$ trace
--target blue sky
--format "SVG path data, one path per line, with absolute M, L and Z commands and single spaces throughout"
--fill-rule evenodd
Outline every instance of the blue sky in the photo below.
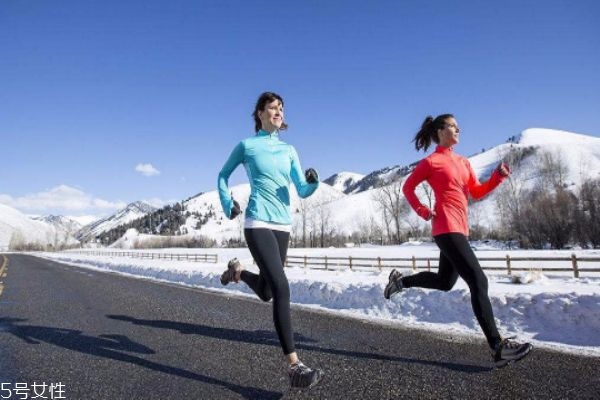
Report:
M 597 1 L 353 1 L 209 1 L 145 0 L 133 1 L 95 0 L 0 1 L 0 138 L 3 150 L 0 174 L 0 201 L 30 214 L 105 215 L 131 201 L 148 200 L 156 203 L 185 199 L 200 192 L 214 190 L 218 171 L 236 143 L 253 133 L 252 109 L 257 96 L 266 89 L 282 94 L 286 102 L 286 118 L 291 128 L 281 137 L 297 148 L 303 167 L 315 167 L 323 179 L 339 171 L 366 173 L 388 166 L 413 162 L 424 156 L 414 150 L 411 139 L 426 115 L 454 112 L 463 132 L 457 151 L 467 156 L 500 143 L 529 127 L 544 127 L 600 136 L 597 120 L 600 98 L 600 6 Z M 242 167 L 232 177 L 233 184 L 247 181 Z

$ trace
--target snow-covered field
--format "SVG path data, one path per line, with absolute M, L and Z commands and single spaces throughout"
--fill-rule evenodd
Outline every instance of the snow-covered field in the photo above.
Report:
M 600 273 L 585 272 L 585 268 L 599 268 L 598 263 L 581 265 L 581 276 L 577 279 L 570 273 L 540 273 L 536 270 L 514 273 L 524 278 L 531 278 L 534 282 L 516 285 L 503 271 L 486 272 L 489 279 L 489 293 L 500 331 L 504 335 L 517 335 L 520 340 L 530 340 L 537 346 L 600 357 Z M 461 279 L 450 292 L 414 288 L 406 290 L 391 301 L 384 300 L 382 294 L 390 269 L 337 270 L 329 271 L 290 266 L 286 271 L 290 284 L 293 303 L 359 318 L 364 318 L 386 324 L 397 324 L 428 329 L 459 337 L 483 337 L 471 308 L 469 290 Z M 85 255 L 70 252 L 35 254 L 81 267 L 108 271 L 224 292 L 231 295 L 253 296 L 244 283 L 221 286 L 219 278 L 228 260 L 237 256 L 249 270 L 257 271 L 247 249 L 169 249 L 151 251 L 169 253 L 206 253 L 218 255 L 219 264 Z M 437 260 L 438 249 L 430 243 L 396 246 L 376 246 L 334 249 L 290 249 L 289 255 L 352 257 L 431 257 Z M 509 251 L 479 244 L 477 254 L 479 258 L 504 257 L 509 254 L 513 257 L 569 257 L 573 252 L 579 257 L 600 257 L 600 250 L 554 251 Z M 557 262 L 548 261 L 535 267 L 556 267 Z M 403 273 L 412 273 L 409 268 Z

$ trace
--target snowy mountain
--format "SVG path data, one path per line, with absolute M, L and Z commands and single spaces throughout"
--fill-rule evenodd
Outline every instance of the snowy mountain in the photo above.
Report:
M 66 216 L 66 219 L 67 218 L 78 223 L 80 227 L 80 228 L 95 222 L 101 217 L 99 217 L 95 215 L 78 215 L 76 216 Z
M 368 174 L 363 178 L 352 185 L 344 192 L 348 194 L 354 194 L 373 189 L 383 183 L 394 181 L 408 174 L 415 164 L 407 167 L 400 166 L 386 167 Z
M 114 228 L 139 218 L 156 210 L 156 208 L 146 203 L 139 201 L 128 204 L 125 208 L 118 211 L 114 214 L 108 217 L 104 218 L 85 226 L 79 230 L 76 235 L 77 239 L 83 242 L 87 242 L 93 240 L 97 236 Z
M 56 247 L 60 245 L 71 245 L 77 243 L 73 238 L 68 235 L 64 230 L 60 229 L 53 225 L 43 221 L 31 219 L 17 210 L 6 205 L 0 204 L 0 250 L 8 250 L 10 245 L 33 245 L 38 248 L 49 246 Z
M 341 172 L 331 176 L 323 181 L 325 183 L 344 193 L 349 193 L 349 189 L 354 186 L 357 182 L 361 180 L 365 177 L 364 175 L 350 172 Z
M 44 222 L 50 225 L 54 226 L 57 231 L 62 233 L 66 236 L 73 236 L 83 227 L 80 223 L 74 220 L 64 216 L 47 215 L 47 216 L 36 217 L 32 217 L 33 220 L 38 221 Z

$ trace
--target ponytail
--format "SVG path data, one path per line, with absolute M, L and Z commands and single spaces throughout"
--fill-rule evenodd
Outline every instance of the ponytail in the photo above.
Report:
M 434 119 L 432 116 L 427 116 L 423 122 L 420 129 L 415 136 L 413 140 L 416 150 L 418 151 L 422 149 L 425 151 L 429 148 L 432 142 L 439 143 L 439 139 L 437 135 L 437 131 L 443 128 L 445 123 L 446 119 L 455 117 L 451 114 L 441 114 Z

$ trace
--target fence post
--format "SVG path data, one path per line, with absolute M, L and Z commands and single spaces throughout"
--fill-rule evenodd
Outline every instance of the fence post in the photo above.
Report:
M 328 258 L 326 254 L 325 257 L 325 270 L 328 270 Z
M 507 269 L 508 275 L 510 275 L 512 274 L 511 265 L 511 260 L 510 255 L 507 254 L 506 257 Z
M 351 271 L 352 269 L 352 256 L 349 256 L 349 267 Z
M 415 273 L 417 269 L 416 264 L 416 258 L 413 254 L 412 259 L 412 268 Z
M 427 266 L 429 273 L 431 270 L 431 262 L 429 258 L 427 260 Z
M 306 268 L 307 264 L 307 257 L 305 254 L 304 259 L 304 268 Z
M 378 257 L 378 267 L 380 272 L 382 271 L 381 258 L 382 257 Z
M 578 268 L 577 259 L 575 253 L 572 253 L 571 257 L 572 261 L 572 264 L 574 272 L 574 276 L 575 278 L 579 278 L 579 272 Z

